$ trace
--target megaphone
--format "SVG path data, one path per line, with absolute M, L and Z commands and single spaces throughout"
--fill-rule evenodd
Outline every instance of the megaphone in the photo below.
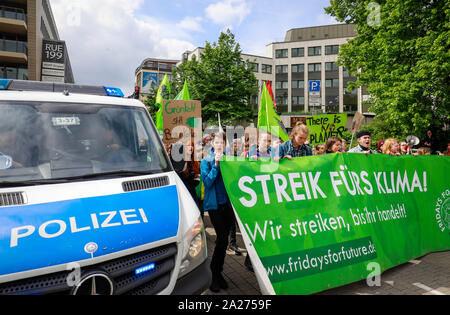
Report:
M 406 141 L 408 145 L 408 147 L 412 148 L 414 146 L 418 145 L 420 143 L 420 139 L 417 137 L 413 135 L 411 135 L 406 138 Z

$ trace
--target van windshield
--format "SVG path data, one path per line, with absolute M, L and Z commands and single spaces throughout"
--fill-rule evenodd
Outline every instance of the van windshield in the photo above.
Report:
M 0 186 L 10 185 L 15 183 L 30 184 L 50 183 L 55 180 L 66 180 L 123 176 L 138 174 L 150 174 L 166 172 L 171 170 L 158 136 L 149 119 L 148 113 L 142 108 L 88 104 L 0 102 Z

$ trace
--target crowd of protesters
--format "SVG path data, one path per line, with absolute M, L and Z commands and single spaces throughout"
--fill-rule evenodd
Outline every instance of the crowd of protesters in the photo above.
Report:
M 347 152 L 347 140 L 332 136 L 325 143 L 312 147 L 308 143 L 309 130 L 306 125 L 299 123 L 292 130 L 289 141 L 284 142 L 263 131 L 259 131 L 253 145 L 248 134 L 242 138 L 236 138 L 227 143 L 226 133 L 222 132 L 205 135 L 199 143 L 190 142 L 183 144 L 175 144 L 165 147 L 171 157 L 173 152 L 181 153 L 184 157 L 180 160 L 172 161 L 175 170 L 181 178 L 201 211 L 202 218 L 207 211 L 216 233 L 216 244 L 210 266 L 213 278 L 210 290 L 217 293 L 222 289 L 227 289 L 228 285 L 222 274 L 227 247 L 237 255 L 243 255 L 236 243 L 236 221 L 233 209 L 225 187 L 220 168 L 220 164 L 225 155 L 243 158 L 242 161 L 248 161 L 244 158 L 256 160 L 260 158 L 271 158 L 275 161 L 286 159 L 290 160 L 299 157 Z M 385 154 L 390 156 L 411 155 L 426 155 L 435 154 L 433 137 L 430 130 L 418 149 L 414 149 L 405 142 L 392 138 L 379 141 L 376 150 L 371 148 L 371 132 L 362 130 L 356 134 L 357 145 L 349 150 L 348 153 L 373 154 Z M 245 265 L 249 270 L 253 271 L 252 265 L 247 254 Z M 445 151 L 444 155 L 450 156 L 450 141 Z

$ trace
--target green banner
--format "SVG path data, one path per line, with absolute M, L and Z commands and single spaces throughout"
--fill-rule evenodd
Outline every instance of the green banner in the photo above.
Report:
M 264 293 L 287 294 L 310 294 L 369 278 L 388 269 L 429 253 L 450 250 L 450 158 L 437 156 L 411 157 L 391 157 L 383 155 L 333 154 L 329 155 L 297 158 L 291 161 L 285 160 L 276 163 L 268 159 L 262 159 L 258 161 L 238 160 L 228 157 L 220 164 L 225 185 L 237 215 L 247 248 L 256 267 L 258 280 Z
M 310 130 L 309 138 L 310 140 L 310 145 L 315 145 L 322 144 L 326 143 L 327 139 L 333 136 L 341 138 L 343 137 L 343 132 L 347 131 L 346 127 L 347 121 L 347 114 L 334 114 L 330 115 L 319 115 L 306 117 L 306 124 Z

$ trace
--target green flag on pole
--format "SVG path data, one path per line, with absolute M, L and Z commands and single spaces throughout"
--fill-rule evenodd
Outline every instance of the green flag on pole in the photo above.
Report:
M 265 82 L 264 84 L 258 116 L 258 129 L 260 130 L 267 131 L 273 135 L 273 136 L 278 137 L 284 141 L 289 141 L 290 139 L 288 135 L 280 118 L 276 112 L 274 106 L 273 101 L 269 93 Z
M 156 125 L 157 129 L 161 132 L 163 131 L 163 110 L 162 106 L 163 102 L 163 88 L 165 85 L 170 95 L 171 92 L 170 87 L 170 83 L 167 74 L 166 74 L 163 79 L 158 89 L 155 106 L 160 108 L 159 109 L 156 115 Z
M 187 81 L 185 81 L 182 91 L 175 97 L 175 100 L 183 100 L 187 101 L 191 100 L 191 98 L 187 83 Z

